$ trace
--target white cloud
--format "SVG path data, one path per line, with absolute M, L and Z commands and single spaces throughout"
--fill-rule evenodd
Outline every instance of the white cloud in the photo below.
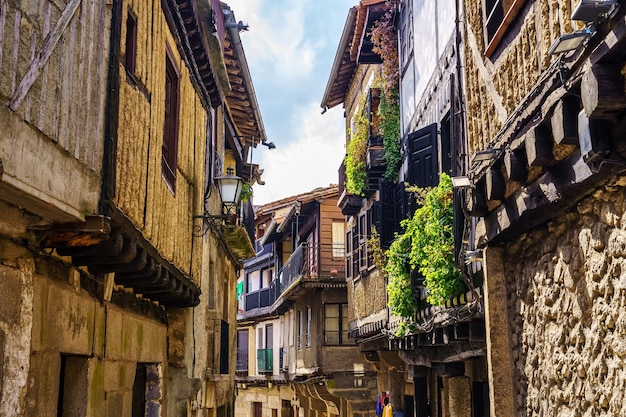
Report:
M 343 115 L 341 107 L 335 108 L 322 115 L 319 104 L 311 102 L 308 106 L 295 112 L 291 122 L 289 134 L 294 135 L 285 146 L 270 150 L 264 147 L 260 166 L 265 170 L 262 178 L 267 183 L 263 186 L 254 185 L 254 204 L 259 205 L 293 195 L 307 192 L 319 187 L 325 187 L 338 182 L 338 169 L 345 153 L 344 143 L 345 139 Z
M 272 74 L 277 82 L 295 83 L 301 79 L 308 76 L 313 66 L 312 64 L 316 58 L 315 47 L 305 40 L 305 9 L 308 1 L 296 0 L 281 1 L 269 0 L 231 0 L 227 2 L 233 11 L 236 19 L 246 22 L 250 28 L 248 32 L 242 32 L 241 36 L 246 56 L 249 62 L 253 62 L 267 73 Z

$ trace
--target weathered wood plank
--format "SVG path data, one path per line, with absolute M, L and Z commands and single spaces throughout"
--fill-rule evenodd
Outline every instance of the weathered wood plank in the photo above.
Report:
M 530 130 L 525 136 L 525 146 L 528 166 L 546 166 L 551 164 L 554 160 L 552 149 L 552 140 L 549 127 L 544 125 L 539 125 Z
M 555 107 L 551 122 L 552 135 L 555 143 L 563 145 L 578 145 L 578 136 L 577 117 L 580 110 L 579 105 L 578 98 L 571 96 L 564 96 L 562 100 Z
M 485 176 L 486 184 L 486 194 L 487 200 L 492 201 L 503 201 L 505 196 L 506 184 L 504 178 L 500 169 L 494 168 L 490 168 L 487 172 Z
M 14 111 L 18 108 L 48 60 L 53 51 L 82 0 L 70 0 L 59 19 L 50 33 L 45 40 L 41 50 L 22 79 L 19 85 L 15 90 L 13 95 L 9 101 L 8 106 Z M 16 20 L 16 31 L 19 37 L 19 22 Z M 20 13 L 16 13 L 16 19 Z
M 525 184 L 527 180 L 528 176 L 528 171 L 526 157 L 523 148 L 521 148 L 518 150 L 505 152 L 504 157 L 504 163 L 506 175 L 509 180 L 518 182 Z
M 621 73 L 620 66 L 613 63 L 596 63 L 591 69 L 584 73 L 581 82 L 581 98 L 585 112 L 590 119 L 612 119 L 618 115 L 622 110 L 626 108 L 626 94 L 624 90 L 624 79 Z

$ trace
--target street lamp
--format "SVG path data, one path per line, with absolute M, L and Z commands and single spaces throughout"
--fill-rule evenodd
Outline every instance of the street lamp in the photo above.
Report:
M 232 219 L 237 213 L 237 207 L 239 204 L 244 181 L 241 177 L 234 175 L 234 171 L 233 167 L 228 167 L 226 175 L 219 176 L 214 179 L 219 190 L 221 201 L 221 213 L 218 215 L 213 215 L 206 213 L 202 215 L 194 215 L 193 218 L 195 219 L 199 218 L 207 220 L 212 220 L 219 219 L 224 220 L 226 224 L 233 224 Z M 207 230 L 195 225 L 194 229 L 200 237 Z

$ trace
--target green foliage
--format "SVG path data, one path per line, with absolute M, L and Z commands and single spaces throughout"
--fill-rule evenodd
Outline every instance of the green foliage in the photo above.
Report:
M 388 260 L 384 270 L 389 276 L 388 293 L 391 312 L 402 317 L 409 319 L 415 315 L 417 306 L 411 287 L 411 271 L 416 269 L 425 277 L 425 286 L 428 292 L 427 301 L 433 305 L 444 305 L 446 300 L 459 294 L 464 288 L 462 276 L 455 263 L 454 254 L 452 183 L 449 175 L 441 174 L 439 186 L 429 189 L 414 189 L 421 207 L 415 211 L 413 217 L 402 222 L 405 232 L 397 236 L 386 254 Z M 399 332 L 406 331 L 406 325 Z
M 242 190 L 240 196 L 240 201 L 245 202 L 249 201 L 252 196 L 253 192 L 252 186 L 250 182 L 245 182 L 242 187 Z
M 369 124 L 367 116 L 363 114 L 354 115 L 353 124 L 354 122 L 354 130 L 351 134 L 351 138 L 347 146 L 347 153 L 345 158 L 346 180 L 346 190 L 353 195 L 363 195 L 367 182 L 366 161 L 367 145 L 369 129 Z
M 383 137 L 383 142 L 385 153 L 386 170 L 383 177 L 390 182 L 395 182 L 397 177 L 402 158 L 400 150 L 400 127 L 399 122 L 400 118 L 398 100 L 397 102 L 398 91 L 397 86 L 392 93 L 393 100 L 389 100 L 386 93 L 382 95 L 378 111 L 381 121 L 381 129 Z
M 424 203 L 414 214 L 412 219 L 404 221 L 405 231 L 411 238 L 410 264 L 418 269 L 425 279 L 425 285 L 428 291 L 428 302 L 434 305 L 443 305 L 446 300 L 459 294 L 463 289 L 464 284 L 461 273 L 456 265 L 454 257 L 454 245 L 452 192 L 453 188 L 450 177 L 445 174 L 441 174 L 440 182 L 438 186 L 427 191 L 424 196 Z

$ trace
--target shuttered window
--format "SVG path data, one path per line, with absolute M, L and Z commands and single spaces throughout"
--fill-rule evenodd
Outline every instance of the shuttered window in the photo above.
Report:
M 179 93 L 180 95 L 179 76 L 172 55 L 168 47 L 166 55 L 165 88 L 165 108 L 163 137 L 162 154 L 162 174 L 171 191 L 175 194 L 176 190 L 176 180 L 178 149 L 179 104 Z
M 438 158 L 437 135 L 437 124 L 431 124 L 408 135 L 409 161 L 408 182 L 413 185 L 424 188 L 438 185 Z

